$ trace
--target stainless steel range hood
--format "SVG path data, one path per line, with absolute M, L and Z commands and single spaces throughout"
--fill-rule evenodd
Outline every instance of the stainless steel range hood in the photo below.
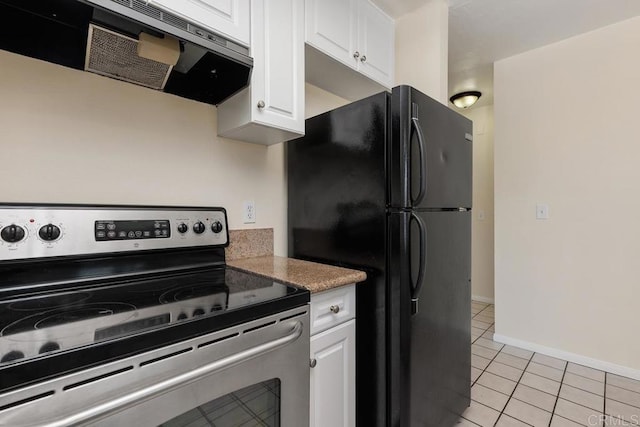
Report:
M 179 96 L 216 105 L 249 85 L 253 61 L 246 48 L 178 17 L 139 0 L 0 0 L 0 49 L 78 69 L 85 70 L 132 83 L 164 91 Z M 176 59 L 169 64 L 141 57 L 137 48 L 142 34 L 148 38 L 175 42 Z

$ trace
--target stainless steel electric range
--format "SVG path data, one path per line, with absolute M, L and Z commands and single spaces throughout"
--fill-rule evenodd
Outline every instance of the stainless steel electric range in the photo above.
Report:
M 103 425 L 108 426 L 304 426 L 308 425 L 309 373 L 308 291 L 226 267 L 224 249 L 229 242 L 226 212 L 221 208 L 48 205 L 0 205 L 0 425 L 25 426 Z

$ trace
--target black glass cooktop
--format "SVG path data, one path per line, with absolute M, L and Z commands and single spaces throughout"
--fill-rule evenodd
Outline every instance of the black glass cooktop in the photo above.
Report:
M 0 302 L 0 363 L 6 363 L 25 358 L 30 358 L 54 351 L 77 348 L 102 341 L 145 332 L 182 323 L 193 322 L 202 318 L 213 317 L 267 303 L 276 304 L 283 311 L 291 298 L 305 294 L 302 290 L 258 276 L 246 273 L 223 266 L 196 272 L 180 273 L 159 278 L 130 280 L 106 285 L 85 286 L 70 290 L 19 294 Z
M 213 267 L 159 275 L 131 277 L 57 289 L 28 288 L 22 293 L 12 292 L 0 299 L 0 375 L 3 379 L 0 392 L 69 372 L 75 371 L 171 344 L 304 305 L 310 300 L 308 291 L 227 267 L 223 264 Z

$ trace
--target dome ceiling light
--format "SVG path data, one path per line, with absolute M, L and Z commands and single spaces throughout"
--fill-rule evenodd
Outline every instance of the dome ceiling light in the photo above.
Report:
M 481 96 L 481 92 L 477 91 L 466 91 L 454 95 L 449 99 L 455 106 L 459 108 L 464 109 L 468 108 L 475 104 Z

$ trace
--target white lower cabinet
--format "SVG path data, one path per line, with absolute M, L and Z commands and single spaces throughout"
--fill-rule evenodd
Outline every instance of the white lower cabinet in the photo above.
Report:
M 355 284 L 339 289 L 312 295 L 311 299 L 312 315 L 312 325 L 310 347 L 310 427 L 355 427 Z M 326 312 L 334 319 L 334 323 L 321 322 L 321 327 L 315 320 L 325 318 Z

